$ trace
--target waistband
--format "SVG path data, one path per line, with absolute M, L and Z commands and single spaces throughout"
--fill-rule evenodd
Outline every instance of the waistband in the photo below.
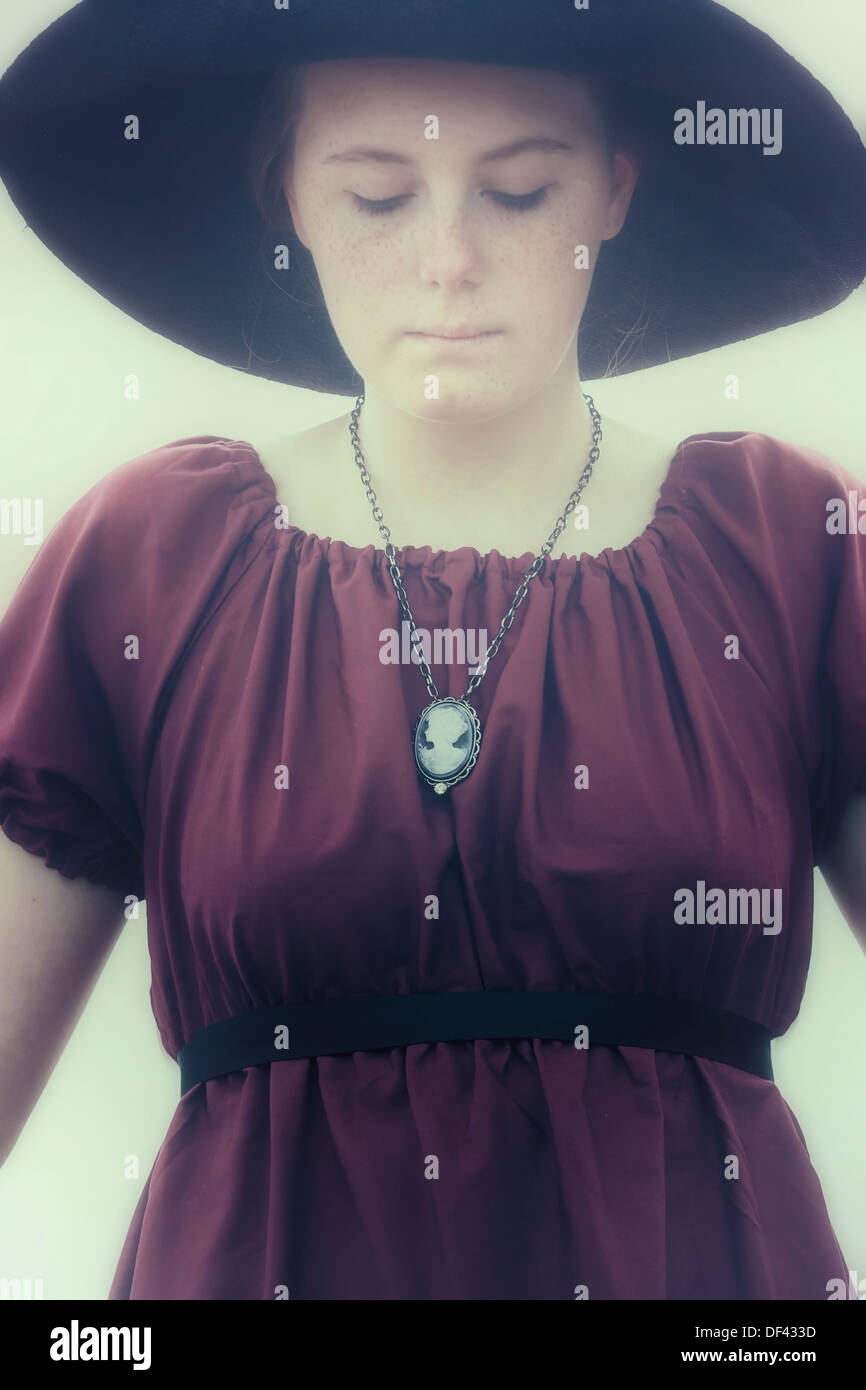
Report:
M 486 990 L 349 997 L 252 1010 L 216 1023 L 197 1032 L 178 1052 L 181 1095 L 198 1083 L 248 1067 L 298 1059 L 443 1041 L 532 1038 L 571 1042 L 574 1046 L 618 1045 L 689 1054 L 734 1066 L 768 1080 L 773 1080 L 769 1030 L 752 1019 L 701 1002 L 644 995 L 617 995 L 570 991 L 520 991 Z M 578 1038 L 576 1030 L 583 1026 L 588 1030 Z

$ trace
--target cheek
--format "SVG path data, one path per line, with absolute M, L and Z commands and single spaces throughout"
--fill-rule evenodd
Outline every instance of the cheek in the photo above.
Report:
M 557 286 L 562 298 L 562 311 L 567 314 L 581 312 L 588 296 L 600 252 L 603 245 L 604 215 L 603 199 L 596 183 L 590 179 L 577 185 L 570 196 L 562 200 L 562 216 L 557 218 L 551 233 L 552 237 L 551 258 L 555 266 L 549 277 L 550 282 Z
M 327 207 L 319 210 L 312 232 L 311 249 L 325 297 L 331 294 L 351 311 L 352 304 L 357 305 L 357 312 L 367 312 L 367 305 L 404 284 L 408 242 L 392 229 L 369 225 L 375 220 L 358 213 Z
M 515 298 L 530 310 L 537 308 L 540 314 L 530 314 L 532 321 L 542 323 L 569 322 L 580 312 L 587 298 L 600 243 L 594 220 L 587 216 L 584 202 L 569 204 L 564 202 L 547 217 L 534 219 L 535 226 L 527 226 L 504 243 L 498 263 L 499 279 L 512 288 Z
M 330 225 L 313 245 L 315 266 L 330 320 L 337 337 L 356 368 L 365 376 L 372 367 L 368 355 L 376 343 L 388 340 L 405 315 L 409 277 L 397 258 L 390 239 L 382 234 L 360 236 L 348 219 L 332 218 Z

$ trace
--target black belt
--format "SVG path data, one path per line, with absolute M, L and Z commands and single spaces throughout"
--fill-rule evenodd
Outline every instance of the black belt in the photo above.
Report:
M 178 1052 L 182 1095 L 197 1083 L 248 1067 L 279 1061 L 442 1041 L 535 1038 L 575 1042 L 575 1029 L 585 1024 L 588 1044 L 630 1046 L 695 1055 L 734 1066 L 772 1081 L 771 1035 L 762 1024 L 729 1011 L 695 1001 L 640 995 L 613 995 L 566 991 L 506 991 L 492 990 L 351 997 L 258 1009 L 216 1023 L 197 1032 Z

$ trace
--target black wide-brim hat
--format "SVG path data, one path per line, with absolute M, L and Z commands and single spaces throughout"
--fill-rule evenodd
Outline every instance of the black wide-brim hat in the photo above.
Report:
M 0 176 L 29 227 L 68 267 L 126 314 L 200 355 L 254 375 L 330 393 L 355 395 L 364 386 L 333 332 L 310 254 L 288 225 L 277 239 L 258 211 L 249 180 L 248 147 L 264 88 L 275 64 L 382 55 L 522 66 L 611 78 L 633 89 L 639 101 L 644 165 L 622 232 L 602 244 L 579 334 L 578 357 L 584 379 L 621 374 L 711 349 L 813 316 L 842 301 L 866 277 L 866 151 L 851 121 L 822 84 L 768 36 L 711 0 L 592 0 L 587 10 L 560 0 L 296 0 L 284 9 L 267 0 L 84 0 L 39 34 L 0 79 Z M 782 151 L 765 156 L 762 145 L 677 144 L 673 137 L 676 109 L 782 109 Z M 274 270 L 274 246 L 282 241 L 290 247 L 287 270 Z M 139 116 L 140 139 L 124 139 L 125 117 Z

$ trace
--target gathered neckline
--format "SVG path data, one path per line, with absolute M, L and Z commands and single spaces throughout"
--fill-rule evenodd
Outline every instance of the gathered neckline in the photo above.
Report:
M 580 555 L 560 554 L 552 558 L 548 554 L 536 574 L 542 574 L 549 567 L 552 572 L 576 573 L 585 564 L 611 565 L 615 557 L 625 556 L 647 541 L 656 550 L 651 533 L 660 531 L 660 514 L 667 503 L 670 492 L 678 486 L 685 444 L 702 436 L 689 435 L 677 444 L 659 489 L 652 515 L 640 533 L 622 547 L 607 546 L 595 555 L 583 550 Z M 485 553 L 470 545 L 447 549 L 426 543 L 420 545 L 393 546 L 399 566 L 441 572 L 447 565 L 464 561 L 479 571 L 496 565 L 506 573 L 524 576 L 538 552 L 527 551 L 518 556 L 504 556 L 496 547 Z M 322 536 L 290 522 L 281 527 L 269 526 L 275 537 L 284 536 L 290 542 L 314 549 L 329 561 L 334 558 L 341 562 L 349 560 L 355 564 L 364 560 L 379 569 L 390 562 L 385 548 L 372 542 L 361 547 L 331 536 Z M 280 500 L 275 480 L 268 471 L 257 449 L 248 440 L 234 440 L 235 444 L 247 450 L 267 491 L 275 505 L 289 507 Z

